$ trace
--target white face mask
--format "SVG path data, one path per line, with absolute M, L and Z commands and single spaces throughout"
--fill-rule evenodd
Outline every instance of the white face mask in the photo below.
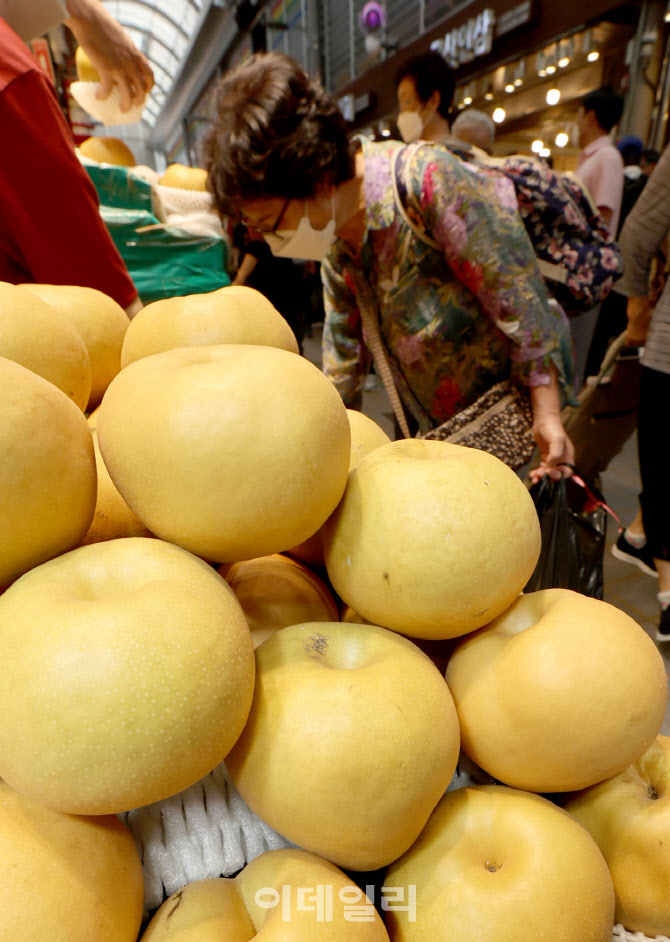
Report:
M 397 126 L 402 138 L 405 143 L 411 143 L 419 140 L 423 131 L 425 124 L 422 120 L 419 112 L 415 111 L 400 111 L 397 117 L 396 122 Z
M 313 227 L 309 218 L 306 204 L 305 213 L 296 230 L 279 230 L 275 233 L 265 233 L 264 238 L 274 256 L 306 260 L 321 261 L 328 252 L 335 238 L 335 223 L 334 204 L 331 198 L 331 219 L 323 229 L 318 230 Z

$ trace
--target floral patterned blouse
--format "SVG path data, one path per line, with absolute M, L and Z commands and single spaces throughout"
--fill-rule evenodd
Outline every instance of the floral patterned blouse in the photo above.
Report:
M 570 398 L 573 373 L 573 356 L 569 324 L 562 310 L 550 299 L 535 261 L 534 250 L 518 213 L 514 185 L 500 173 L 473 168 L 438 145 L 424 143 L 410 148 L 395 142 L 371 143 L 363 140 L 365 212 L 365 235 L 358 255 L 343 239 L 337 239 L 322 265 L 325 311 L 323 342 L 323 369 L 349 405 L 361 394 L 370 363 L 359 311 L 355 281 L 362 273 L 377 299 L 381 335 L 403 403 L 425 433 L 474 401 L 496 382 L 509 377 L 530 386 L 548 383 L 551 363 L 555 364 L 562 390 Z M 418 237 L 398 209 L 393 188 L 394 160 L 397 153 L 397 179 L 408 181 L 402 204 L 414 227 L 440 245 L 440 251 Z

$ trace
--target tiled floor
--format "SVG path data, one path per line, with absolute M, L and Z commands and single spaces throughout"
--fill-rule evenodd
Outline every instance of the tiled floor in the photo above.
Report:
M 636 567 L 615 559 L 609 551 L 618 534 L 617 524 L 609 519 L 607 547 L 604 564 L 605 600 L 626 612 L 652 636 L 659 616 L 656 595 L 658 581 L 642 573 Z M 625 525 L 632 520 L 637 511 L 637 496 L 639 489 L 639 476 L 635 436 L 633 437 L 602 476 L 602 485 L 605 499 Z M 363 411 L 377 422 L 389 435 L 393 437 L 393 421 L 391 408 L 381 382 L 371 376 L 368 382 L 373 387 L 364 393 Z M 320 366 L 321 360 L 320 346 L 321 334 L 320 325 L 315 325 L 312 336 L 304 341 L 304 353 L 311 361 Z M 658 646 L 666 664 L 666 673 L 670 673 L 670 643 Z M 670 705 L 661 732 L 670 736 Z

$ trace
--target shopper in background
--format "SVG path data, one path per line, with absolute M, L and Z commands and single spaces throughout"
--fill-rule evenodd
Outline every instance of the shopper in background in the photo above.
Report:
M 452 135 L 461 141 L 476 146 L 488 154 L 492 154 L 495 136 L 495 124 L 488 114 L 478 109 L 468 108 L 460 113 L 454 121 L 451 127 Z
M 204 146 L 210 183 L 220 213 L 240 215 L 245 224 L 261 232 L 276 254 L 322 260 L 325 307 L 323 366 L 348 407 L 358 407 L 371 359 L 363 332 L 361 310 L 371 299 L 378 312 L 380 334 L 403 405 L 424 434 L 464 408 L 509 374 L 529 388 L 535 439 L 542 453 L 538 477 L 572 458 L 574 452 L 561 424 L 559 385 L 570 387 L 572 361 L 566 317 L 550 303 L 527 233 L 519 217 L 513 186 L 504 176 L 477 173 L 443 147 L 427 144 L 399 149 L 396 142 L 349 141 L 345 121 L 334 100 L 291 59 L 278 53 L 253 56 L 222 79 L 214 118 Z M 408 180 L 404 217 L 394 196 L 394 180 Z M 428 245 L 406 220 L 409 214 L 441 245 L 439 250 Z
M 610 343 L 625 330 L 627 321 L 626 312 L 627 300 L 617 284 L 601 304 L 589 350 L 584 372 L 585 377 L 596 376 L 599 372 Z M 628 135 L 617 140 L 615 145 L 621 154 L 624 166 L 623 171 L 623 191 L 619 218 L 616 235 L 618 238 L 627 217 L 643 190 L 647 179 L 639 164 L 643 148 L 642 140 L 636 136 Z
M 616 237 L 624 184 L 624 164 L 621 154 L 612 142 L 610 134 L 621 118 L 623 107 L 623 98 L 609 86 L 603 86 L 585 95 L 578 111 L 576 125 L 581 149 L 576 174 L 586 187 L 612 237 Z M 580 388 L 585 378 L 588 355 L 600 310 L 601 305 L 570 319 L 575 347 L 577 387 Z
M 662 610 L 656 640 L 670 641 L 670 487 L 668 481 L 670 462 L 670 281 L 666 284 L 659 301 L 652 311 L 649 294 L 649 282 L 652 262 L 658 249 L 670 231 L 670 146 L 663 153 L 642 194 L 624 224 L 620 239 L 626 267 L 619 287 L 628 297 L 628 339 L 631 345 L 644 346 L 642 358 L 643 370 L 638 426 L 638 442 L 641 482 L 640 513 L 620 537 L 612 552 L 618 558 L 631 562 L 659 577 L 658 599 Z
M 585 95 L 578 111 L 577 118 L 580 152 L 576 174 L 587 188 L 594 203 L 613 237 L 616 235 L 623 191 L 623 175 L 624 163 L 621 154 L 611 140 L 611 132 L 620 120 L 623 110 L 623 98 L 609 86 L 604 86 Z
M 0 280 L 12 283 L 35 282 L 76 285 L 97 288 L 112 297 L 132 316 L 141 308 L 141 300 L 99 214 L 97 197 L 93 184 L 74 153 L 74 143 L 52 84 L 27 47 L 0 17 L 0 124 L 3 140 L 0 150 Z M 147 62 L 116 22 L 110 18 L 98 0 L 67 0 L 68 23 L 100 71 L 102 80 L 119 84 L 128 103 L 145 94 L 153 82 Z
M 400 67 L 396 76 L 397 93 L 399 112 L 396 122 L 403 141 L 409 143 L 420 140 L 442 143 L 450 138 L 449 116 L 455 88 L 454 72 L 446 63 L 443 57 L 436 51 L 409 57 Z
M 292 329 L 301 352 L 307 324 L 307 294 L 302 265 L 294 263 L 292 259 L 275 257 L 266 242 L 260 237 L 253 238 L 243 225 L 239 224 L 234 228 L 233 243 L 240 259 L 240 263 L 232 281 L 232 286 L 243 285 L 253 288 L 263 294 L 284 318 Z
M 659 160 L 660 156 L 657 150 L 649 148 L 650 149 L 644 149 L 640 155 L 640 161 L 639 161 L 642 171 L 647 177 L 651 175 Z

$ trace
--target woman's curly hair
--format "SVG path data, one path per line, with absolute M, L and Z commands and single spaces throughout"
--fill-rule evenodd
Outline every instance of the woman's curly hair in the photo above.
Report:
M 204 163 L 209 175 L 209 185 L 219 211 L 223 215 L 238 215 L 240 202 L 268 197 L 308 198 L 314 195 L 320 183 L 327 182 L 337 185 L 354 176 L 353 149 L 349 143 L 346 122 L 332 97 L 290 57 L 277 53 L 256 53 L 223 77 L 217 91 L 216 112 L 205 138 L 203 148 Z

